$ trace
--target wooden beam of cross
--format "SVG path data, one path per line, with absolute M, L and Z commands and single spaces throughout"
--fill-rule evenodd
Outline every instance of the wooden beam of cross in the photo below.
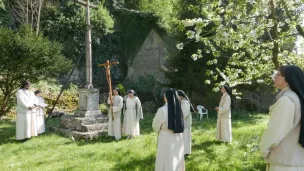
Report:
M 110 72 L 110 68 L 112 65 L 116 65 L 120 63 L 118 62 L 114 62 L 110 63 L 108 59 L 106 62 L 107 63 L 102 64 L 98 64 L 98 66 L 104 66 L 106 70 L 106 77 L 109 87 L 109 94 L 110 104 L 110 108 L 112 119 L 113 120 L 114 120 L 113 109 L 112 104 L 113 106 L 112 92 L 111 77 Z
M 92 79 L 92 58 L 91 35 L 90 15 L 90 8 L 97 9 L 98 7 L 94 5 L 90 4 L 89 0 L 84 1 L 78 0 L 73 0 L 74 2 L 79 4 L 85 6 L 86 10 L 86 83 L 85 87 L 89 89 L 93 88 Z

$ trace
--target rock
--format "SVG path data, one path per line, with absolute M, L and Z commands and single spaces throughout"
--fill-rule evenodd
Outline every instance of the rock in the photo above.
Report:
M 65 115 L 66 115 L 68 114 L 63 111 L 53 111 L 51 114 L 52 117 L 61 117 Z

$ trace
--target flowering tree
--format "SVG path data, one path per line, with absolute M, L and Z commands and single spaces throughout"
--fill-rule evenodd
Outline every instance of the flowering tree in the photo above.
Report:
M 218 90 L 219 85 L 227 83 L 231 86 L 235 86 L 239 84 L 250 84 L 253 82 L 260 83 L 264 82 L 269 84 L 271 72 L 276 68 L 282 64 L 295 64 L 304 68 L 304 61 L 303 54 L 297 54 L 295 50 L 295 42 L 298 36 L 304 36 L 303 31 L 303 0 L 237 0 L 221 0 L 217 1 L 207 0 L 200 0 L 203 5 L 198 8 L 197 6 L 191 6 L 193 11 L 201 14 L 202 18 L 196 18 L 183 20 L 182 27 L 186 34 L 189 40 L 204 44 L 203 49 L 198 49 L 196 53 L 192 55 L 192 59 L 204 58 L 205 54 L 213 54 L 213 59 L 208 60 L 207 65 L 213 66 L 212 69 L 208 69 L 205 74 L 209 79 L 204 81 L 207 84 L 215 84 L 214 91 Z M 182 49 L 187 42 L 183 42 L 176 45 L 178 49 Z M 225 66 L 222 65 L 222 60 L 226 60 Z

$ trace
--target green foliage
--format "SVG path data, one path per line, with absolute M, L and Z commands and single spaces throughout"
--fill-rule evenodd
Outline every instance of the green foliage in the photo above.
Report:
M 103 114 L 108 115 L 109 106 L 108 108 L 109 105 L 105 103 L 99 105 L 99 109 Z
M 0 0 L 0 26 L 8 26 L 9 24 L 10 18 L 9 11 L 8 11 L 6 6 L 5 3 L 7 1 L 3 0 Z
M 60 42 L 66 47 L 64 50 L 64 54 L 71 59 L 76 59 L 81 53 L 85 51 L 85 32 L 86 28 L 85 11 L 84 7 L 73 2 L 66 2 L 68 3 L 58 5 L 54 4 L 49 4 L 46 8 L 43 14 L 42 19 L 42 30 L 51 40 L 55 40 Z M 108 10 L 102 4 L 98 4 L 98 9 L 91 10 L 91 25 L 93 25 L 92 32 L 92 46 L 98 46 L 103 36 L 113 32 L 114 21 Z
M 0 87 L 3 97 L 1 105 L 1 116 L 11 108 L 12 101 L 12 97 L 17 90 L 20 86 L 23 81 L 28 80 L 34 83 L 42 79 L 50 78 L 58 76 L 59 74 L 67 72 L 70 69 L 71 65 L 70 61 L 65 58 L 61 53 L 62 47 L 59 43 L 50 41 L 46 38 L 41 35 L 37 35 L 31 31 L 30 27 L 25 26 L 22 28 L 20 28 L 19 32 L 15 32 L 9 29 L 5 28 L 0 28 L 0 53 L 1 51 L 0 60 L 2 61 L 0 65 Z
M 117 19 L 117 27 L 116 31 L 119 36 L 121 36 L 121 42 L 123 46 L 123 50 L 122 52 L 123 58 L 119 58 L 127 65 L 127 62 L 132 62 L 136 54 L 140 48 L 145 39 L 148 35 L 150 33 L 151 29 L 155 27 L 158 18 L 154 15 L 152 13 L 139 11 L 130 10 L 125 8 L 121 8 L 117 7 L 118 8 L 114 8 L 113 13 Z
M 66 90 L 64 90 L 59 99 L 55 107 L 55 110 L 64 111 L 68 113 L 73 113 L 77 110 L 78 106 L 79 97 L 78 96 L 78 88 L 76 85 L 70 84 Z M 60 92 L 61 88 L 61 86 L 54 83 L 55 82 L 40 81 L 39 83 L 34 85 L 35 88 L 38 89 L 42 90 L 42 95 L 49 106 L 48 108 L 51 109 L 55 103 Z
M 76 142 L 69 138 L 60 136 L 59 135 L 48 131 L 44 134 L 33 138 L 24 143 L 15 143 L 15 125 L 8 122 L 0 122 L 0 153 L 0 170 L 32 170 L 42 170 L 46 171 L 61 170 L 85 170 L 98 171 L 102 170 L 106 171 L 111 170 L 141 171 L 154 170 L 155 165 L 157 138 L 157 134 L 153 132 L 151 127 L 154 114 L 147 114 L 140 123 L 141 135 L 132 140 L 125 140 L 125 135 L 121 141 L 115 141 L 112 137 L 108 137 L 106 133 L 101 134 L 97 140 L 87 142 L 83 141 Z M 192 136 L 192 153 L 185 161 L 186 170 L 193 171 L 258 171 L 265 170 L 266 166 L 264 159 L 260 156 L 258 148 L 261 134 L 267 123 L 267 115 L 257 114 L 259 115 L 248 115 L 241 119 L 232 119 L 233 142 L 229 144 L 219 142 L 215 140 L 215 132 L 216 118 L 206 119 L 198 122 L 193 115 Z M 59 118 L 51 118 L 47 123 L 47 127 L 60 124 Z
M 158 81 L 151 75 L 147 75 L 145 76 L 140 76 L 135 80 L 126 80 L 126 82 L 124 84 L 127 89 L 133 89 L 137 94 L 140 98 L 142 100 L 154 100 L 155 95 L 156 96 L 159 96 L 160 90 L 160 85 Z
M 118 84 L 117 86 L 119 89 L 122 97 L 125 97 L 123 96 L 127 95 L 127 93 L 123 85 L 122 84 Z
M 81 56 L 80 65 L 78 68 L 80 72 L 85 73 L 85 33 L 86 29 L 85 12 L 85 8 L 82 6 L 70 1 L 66 1 L 60 4 L 50 3 L 45 9 L 42 18 L 42 30 L 46 36 L 53 40 L 61 42 L 64 47 L 63 54 L 75 62 Z M 98 2 L 98 9 L 91 9 L 92 40 L 92 49 L 93 71 L 93 78 L 94 84 L 104 83 L 107 80 L 99 78 L 105 78 L 105 73 L 104 68 L 98 66 L 97 64 L 103 63 L 109 59 L 119 59 L 124 56 L 121 55 L 122 49 L 120 42 L 120 35 L 113 33 L 114 29 L 114 17 L 110 13 L 108 9 L 104 6 L 103 2 Z M 118 73 L 119 78 L 120 71 L 115 67 L 112 73 Z M 115 76 L 113 81 L 118 80 Z
M 47 110 L 46 112 L 48 113 L 55 103 L 58 96 L 61 90 L 62 85 L 58 85 L 57 81 L 55 80 L 51 80 L 47 81 L 43 80 L 38 82 L 31 85 L 31 90 L 34 91 L 38 90 L 42 91 L 42 96 L 44 99 L 46 104 L 48 104 Z M 79 102 L 78 93 L 78 88 L 76 85 L 70 84 L 67 89 L 65 89 L 60 97 L 58 102 L 55 107 L 55 110 L 63 111 L 67 113 L 73 113 L 78 107 L 78 100 Z M 14 107 L 15 107 L 16 103 L 15 104 L 16 99 L 13 95 L 12 100 L 10 105 Z M 16 113 L 15 110 L 11 110 L 13 111 L 9 111 L 8 116 L 10 116 L 14 117 Z M 1 94 L 0 92 L 0 96 L 1 98 Z
M 302 22 L 303 18 L 300 12 L 295 12 L 301 8 L 301 4 L 291 0 L 288 5 L 284 5 L 284 1 L 279 1 L 273 4 L 274 1 L 238 1 L 238 4 L 233 1 L 220 1 L 200 0 L 200 4 L 207 4 L 205 5 L 197 5 L 189 6 L 193 12 L 200 15 L 196 17 L 190 17 L 191 19 L 184 20 L 182 30 L 185 32 L 188 39 L 204 45 L 200 48 L 192 55 L 192 59 L 205 58 L 205 53 L 214 55 L 213 59 L 208 59 L 207 65 L 213 68 L 206 71 L 206 76 L 210 77 L 205 81 L 211 84 L 215 84 L 215 87 L 226 83 L 235 86 L 239 84 L 266 83 L 270 83 L 271 80 L 269 76 L 275 68 L 282 64 L 296 64 L 303 67 L 303 57 L 294 53 L 294 45 L 296 38 L 294 33 L 296 29 L 300 33 L 297 27 Z M 225 59 L 229 62 L 225 65 L 218 65 Z M 183 49 L 183 43 L 178 45 L 179 49 Z M 294 14 L 293 18 L 288 13 Z
M 157 21 L 158 27 L 164 28 L 169 34 L 174 34 L 178 31 L 177 30 L 176 24 L 180 21 L 178 19 L 181 17 L 183 9 L 184 2 L 186 1 L 182 0 L 152 0 L 154 1 L 148 0 L 134 0 L 132 1 L 125 1 L 126 6 L 129 8 L 138 10 L 150 13 L 152 13 L 157 16 L 158 16 L 159 20 Z

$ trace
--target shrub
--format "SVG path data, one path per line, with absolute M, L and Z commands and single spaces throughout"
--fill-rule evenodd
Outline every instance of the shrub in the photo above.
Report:
M 99 108 L 103 114 L 107 115 L 108 113 L 109 107 L 108 109 L 108 105 L 109 104 L 103 103 L 99 105 Z
M 127 96 L 127 93 L 123 85 L 122 84 L 118 84 L 117 86 L 119 89 L 121 93 L 121 95 L 123 98 L 126 94 Z
M 46 79 L 53 78 L 69 70 L 71 66 L 71 62 L 64 57 L 61 53 L 62 47 L 59 43 L 51 41 L 41 35 L 36 35 L 30 28 L 26 26 L 21 28 L 17 33 L 7 28 L 0 28 L 0 53 L 1 51 L 0 60 L 0 86 L 2 97 L 0 105 L 0 116 L 9 112 L 14 102 L 14 96 L 23 81 L 28 80 L 34 83 L 42 79 Z

